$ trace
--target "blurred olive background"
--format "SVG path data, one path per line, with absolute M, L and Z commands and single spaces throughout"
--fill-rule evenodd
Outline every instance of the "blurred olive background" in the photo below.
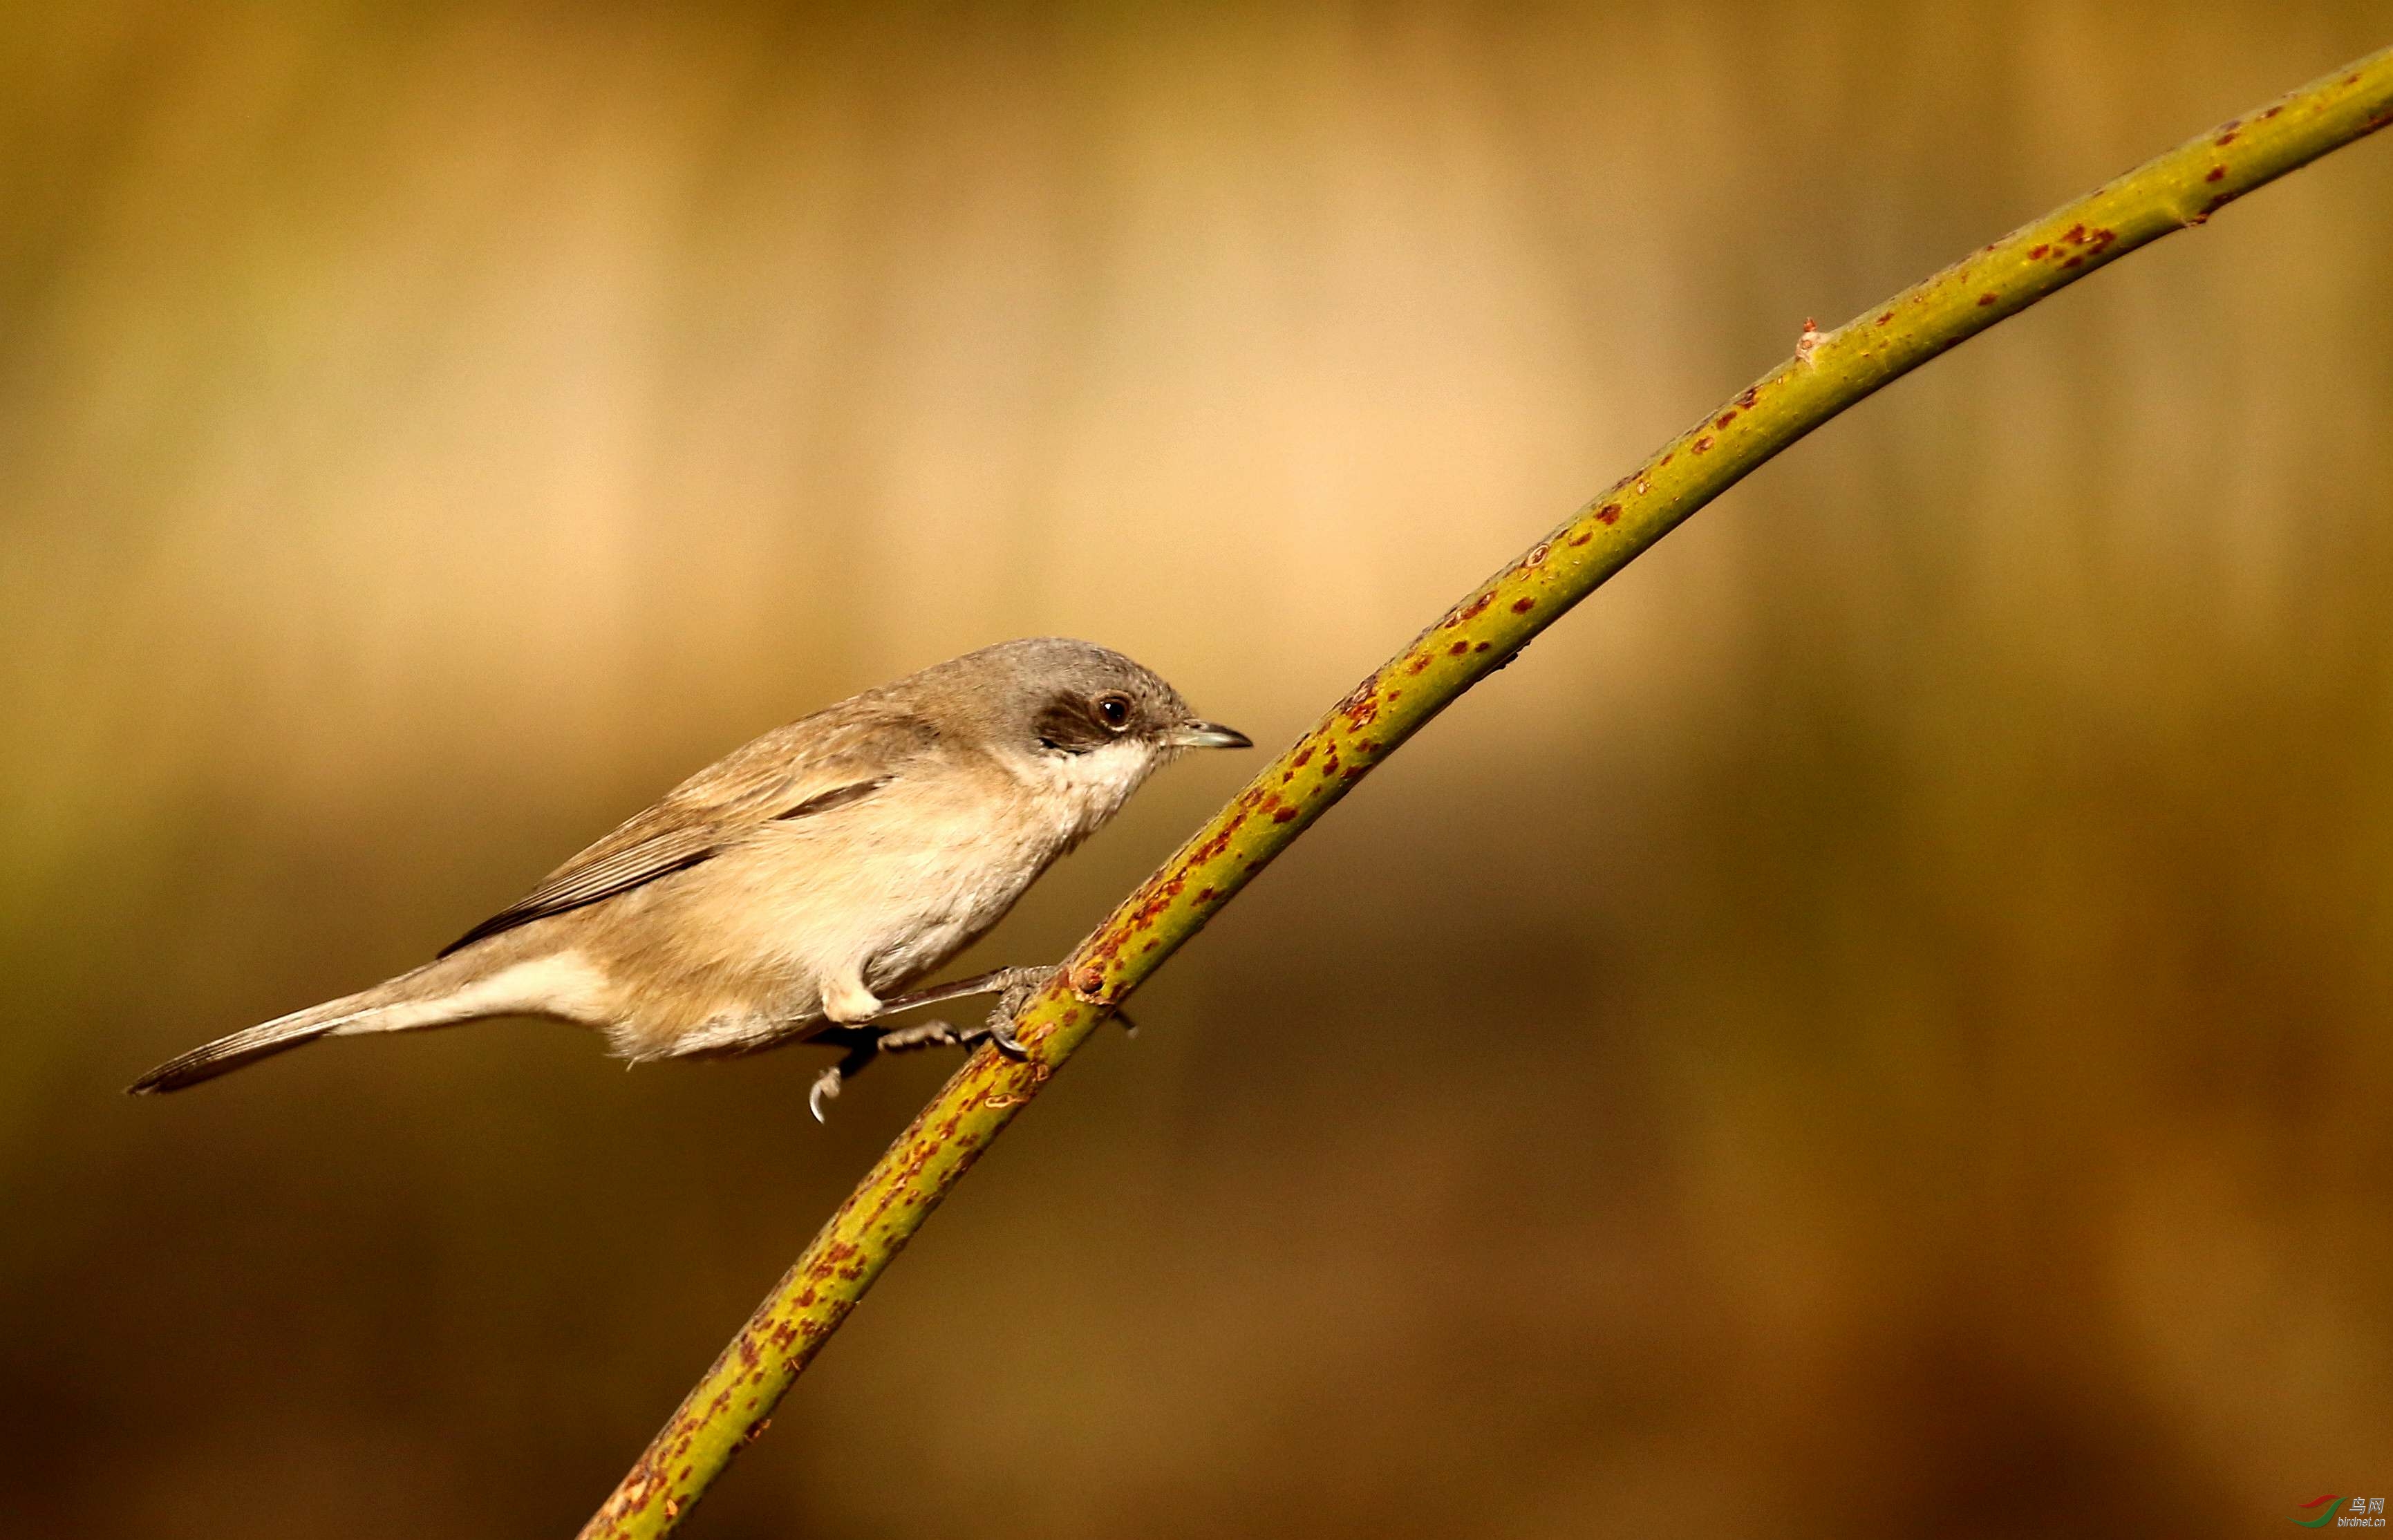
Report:
M 474 1537 L 569 1533 L 947 1064 L 884 1063 L 817 1129 L 803 1109 L 821 1052 L 626 1073 L 574 1032 L 533 1024 L 320 1048 L 164 1102 L 117 1091 L 170 1051 L 412 965 L 692 767 L 824 701 L 991 639 L 1058 632 L 1119 646 L 1271 747 L 1578 501 L 1826 324 L 2195 131 L 2388 40 L 2377 4 L 1798 3 L 1475 8 L 157 4 L 0 14 L 0 1410 L 8 1534 Z M 1140 997 L 1141 1036 L 1101 1038 L 924 1233 L 697 1520 L 706 1536 L 2259 1534 L 2315 1494 L 2393 1487 L 2393 142 L 2358 146 L 2033 311 L 1833 424 L 1672 538 L 1367 782 Z M 1176 767 L 964 963 L 1054 959 L 1260 761 L 1222 755 Z

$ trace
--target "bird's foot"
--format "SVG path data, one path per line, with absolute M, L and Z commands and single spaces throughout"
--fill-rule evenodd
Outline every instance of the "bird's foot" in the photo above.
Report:
M 940 986 L 890 1002 L 921 1004 L 961 998 L 968 994 L 996 995 L 999 1002 L 980 1024 L 961 1029 L 944 1020 L 931 1020 L 881 1033 L 877 1045 L 883 1050 L 899 1051 L 935 1046 L 970 1046 L 987 1038 L 1010 1057 L 1024 1058 L 1028 1051 L 1014 1033 L 1013 1018 L 1055 973 L 1054 966 L 1005 968 L 952 985 Z
M 1020 1062 L 1027 1058 L 1028 1049 L 1015 1034 L 1010 1014 L 1001 1010 L 993 1010 L 977 1035 L 987 1038 L 1007 1057 Z
M 960 1033 L 946 1040 L 969 1044 L 986 1036 L 1008 1055 L 1018 1060 L 1027 1056 L 1027 1049 L 1015 1035 L 1013 1024 L 1020 1011 L 1055 978 L 1059 965 L 1016 967 L 999 970 L 974 980 L 979 991 L 998 994 L 998 1002 L 982 1026 Z M 1138 1027 L 1124 1011 L 1116 1010 L 1113 1013 L 1128 1037 L 1135 1038 Z
M 1014 1032 L 1013 1018 L 1055 975 L 1055 965 L 1008 968 L 881 1001 L 881 1015 L 975 995 L 997 995 L 998 1003 L 982 1024 L 963 1028 L 945 1020 L 932 1019 L 896 1028 L 877 1029 L 864 1024 L 839 1025 L 816 1033 L 812 1040 L 848 1049 L 847 1056 L 817 1077 L 809 1092 L 809 1107 L 818 1121 L 824 1120 L 826 1104 L 838 1097 L 845 1080 L 861 1071 L 881 1051 L 908 1051 L 935 1047 L 971 1047 L 987 1038 L 1007 1056 L 1020 1061 L 1029 1051 Z M 1129 1036 L 1136 1036 L 1137 1027 L 1124 1011 L 1113 1012 Z
M 1017 1060 L 1027 1057 L 1027 1049 L 1014 1034 L 1013 1018 L 1060 972 L 1057 965 L 1008 968 L 990 976 L 998 994 L 998 1001 L 987 1020 L 985 1033 L 1003 1053 Z
M 1009 968 L 987 975 L 992 988 L 1000 994 L 999 1003 L 989 1018 L 990 1034 L 1000 1047 L 1019 1058 L 1026 1050 L 1012 1037 L 1012 1020 L 1060 971 L 1059 965 L 1043 966 Z M 1138 1028 L 1127 1012 L 1118 1009 L 1111 1012 L 1128 1037 L 1136 1038 Z
M 999 998 L 998 1011 L 1009 1014 L 1019 1011 L 1039 991 L 1051 982 L 1060 970 L 1060 965 L 1013 967 L 1001 970 L 989 976 Z
M 950 1023 L 941 1019 L 933 1019 L 902 1027 L 890 1029 L 882 1034 L 879 1046 L 886 1051 L 906 1051 L 930 1047 L 960 1046 L 972 1040 Z
M 826 1068 L 816 1079 L 808 1092 L 808 1108 L 818 1123 L 827 1123 L 826 1105 L 839 1095 L 846 1079 L 861 1072 L 878 1055 L 883 1036 L 868 1028 L 836 1027 L 819 1034 L 817 1039 L 849 1050 L 841 1061 Z
M 1012 1034 L 1010 1017 L 1000 1009 L 978 1025 L 961 1028 L 945 1020 L 935 1019 L 883 1033 L 879 1047 L 887 1051 L 904 1051 L 931 1047 L 970 1047 L 986 1038 L 991 1040 L 1011 1056 L 1020 1058 L 1027 1051 Z
M 813 1084 L 808 1094 L 808 1108 L 817 1122 L 827 1124 L 826 1104 L 839 1095 L 845 1077 L 842 1068 L 838 1064 L 825 1068 Z

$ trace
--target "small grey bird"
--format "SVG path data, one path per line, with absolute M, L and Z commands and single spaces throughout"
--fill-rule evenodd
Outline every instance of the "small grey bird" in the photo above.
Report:
M 738 1054 L 815 1038 L 849 1049 L 848 1058 L 817 1082 L 814 1109 L 878 1050 L 995 1038 L 1013 1049 L 1003 1019 L 1047 971 L 1007 970 L 899 1000 L 882 998 L 938 968 L 995 924 L 1045 868 L 1107 821 L 1154 770 L 1190 748 L 1250 748 L 1245 735 L 1196 718 L 1171 685 L 1125 656 L 1081 641 L 1042 637 L 988 646 L 857 696 L 760 737 L 689 779 L 556 870 L 527 897 L 473 928 L 433 961 L 374 987 L 211 1041 L 157 1067 L 129 1089 L 137 1094 L 177 1090 L 318 1038 L 423 1029 L 503 1016 L 546 1016 L 599 1029 L 613 1052 L 631 1061 Z M 989 1026 L 961 1033 L 940 1022 L 885 1033 L 868 1024 L 889 1011 L 978 992 L 1008 996 Z

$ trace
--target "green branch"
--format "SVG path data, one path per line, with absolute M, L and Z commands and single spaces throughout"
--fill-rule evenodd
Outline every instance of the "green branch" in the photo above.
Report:
M 1663 535 L 1770 458 L 1894 379 L 2132 250 L 2209 216 L 2230 202 L 2393 121 L 2393 48 L 2373 55 L 2176 149 L 1955 264 L 1830 333 L 1807 325 L 1794 357 L 1718 408 L 1471 594 L 1330 710 L 1322 722 L 1270 765 L 1106 920 L 1018 1018 L 1027 1062 L 978 1051 L 876 1164 L 690 1394 L 582 1533 L 583 1540 L 669 1534 L 765 1420 L 791 1385 L 932 1210 L 1096 1026 L 1262 868 L 1401 743 Z

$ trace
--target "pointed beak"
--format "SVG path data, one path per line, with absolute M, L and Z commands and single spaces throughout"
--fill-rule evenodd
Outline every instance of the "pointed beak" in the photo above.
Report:
M 1176 748 L 1238 749 L 1252 748 L 1252 742 L 1247 736 L 1230 727 L 1208 722 L 1192 720 L 1181 724 L 1170 732 L 1167 740 Z

